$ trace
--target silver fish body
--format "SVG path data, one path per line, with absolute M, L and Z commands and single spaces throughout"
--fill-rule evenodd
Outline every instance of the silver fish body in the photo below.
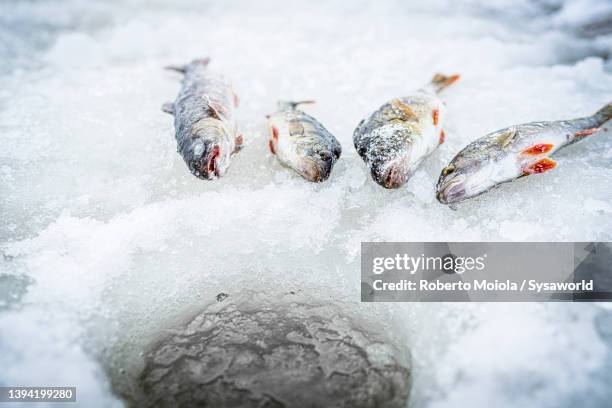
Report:
M 308 181 L 319 182 L 328 179 L 335 164 L 340 157 L 342 150 L 341 146 L 337 139 L 320 123 L 316 119 L 297 108 L 300 103 L 308 103 L 307 102 L 279 102 L 279 110 L 268 117 L 268 123 L 270 138 L 268 142 L 270 150 L 282 165 L 292 169 Z
M 242 136 L 238 134 L 238 129 L 235 117 L 235 109 L 239 101 L 230 84 L 223 77 L 210 73 L 207 68 L 208 59 L 193 61 L 185 66 L 173 67 L 167 67 L 184 74 L 180 91 L 174 103 L 164 103 L 163 110 L 174 115 L 175 135 L 179 152 L 185 161 L 190 171 L 197 177 L 201 179 L 211 180 L 221 177 L 230 165 L 231 157 L 240 147 L 242 143 Z
M 557 163 L 548 157 L 567 146 L 600 132 L 607 131 L 603 124 L 612 118 L 612 104 L 608 104 L 594 115 L 580 119 L 529 123 L 508 127 L 489 134 L 471 143 L 456 155 L 447 167 L 443 169 L 437 184 L 436 196 L 442 204 L 452 204 L 481 194 L 500 184 L 533 174 L 543 173 L 554 168 Z
M 362 120 L 354 131 L 353 139 L 355 148 L 370 170 L 372 177 L 377 183 L 386 188 L 398 188 L 405 184 L 424 159 L 432 153 L 444 140 L 445 135 L 443 129 L 446 112 L 443 102 L 438 98 L 437 93 L 456 81 L 460 76 L 445 76 L 437 74 L 429 85 L 409 96 L 391 100 L 383 105 L 366 119 Z

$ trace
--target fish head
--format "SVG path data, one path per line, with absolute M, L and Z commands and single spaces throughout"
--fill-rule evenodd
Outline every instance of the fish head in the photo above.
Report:
M 492 174 L 492 170 L 494 166 L 490 161 L 476 157 L 463 157 L 459 155 L 449 163 L 442 171 L 436 189 L 436 196 L 439 201 L 444 204 L 449 204 L 456 203 L 480 194 L 497 184 Z
M 389 159 L 387 156 L 376 155 L 370 162 L 369 166 L 372 178 L 381 186 L 388 189 L 395 189 L 404 185 L 412 175 L 413 171 L 410 166 L 409 157 L 405 155 Z
M 390 123 L 373 130 L 369 138 L 369 142 L 362 151 L 357 150 L 367 163 L 374 181 L 383 187 L 389 189 L 395 189 L 404 185 L 411 177 L 419 163 L 420 159 L 418 152 L 419 147 L 412 136 L 413 129 L 402 124 L 394 123 Z
M 314 182 L 321 182 L 327 180 L 331 173 L 333 165 L 340 156 L 340 152 L 339 148 L 328 149 L 323 146 L 316 146 L 309 150 L 308 153 L 301 159 L 300 166 L 300 173 L 305 179 Z
M 389 164 L 379 164 L 375 162 L 370 165 L 371 175 L 374 181 L 383 187 L 389 189 L 395 189 L 400 187 L 405 184 L 412 174 L 404 168 L 405 167 L 395 163 Z
M 209 126 L 199 130 L 196 136 L 191 139 L 189 150 L 190 153 L 189 166 L 193 174 L 202 179 L 211 180 L 221 177 L 229 166 L 231 151 L 232 147 L 229 142 L 230 138 L 226 129 L 221 126 Z

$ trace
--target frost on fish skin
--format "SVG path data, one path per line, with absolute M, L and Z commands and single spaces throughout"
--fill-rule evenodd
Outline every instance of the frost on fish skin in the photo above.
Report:
M 443 110 L 441 101 L 433 94 L 421 92 L 412 96 L 393 99 L 385 104 L 358 125 L 353 136 L 354 144 L 358 153 L 370 169 L 373 179 L 379 184 L 387 188 L 397 188 L 403 185 L 410 177 L 425 157 L 432 153 L 440 143 L 443 120 Z
M 312 103 L 310 101 L 302 102 L 279 102 L 279 111 L 269 116 L 268 121 L 270 136 L 268 143 L 271 152 L 281 164 L 295 171 L 308 181 L 321 182 L 329 178 L 335 164 L 340 157 L 342 150 L 341 146 L 337 139 L 319 122 L 315 118 L 296 108 L 299 103 Z
M 608 104 L 592 116 L 571 120 L 533 122 L 514 126 L 496 131 L 472 142 L 456 155 L 447 167 L 443 169 L 436 187 L 436 196 L 441 203 L 448 204 L 459 202 L 479 195 L 500 184 L 512 181 L 520 177 L 547 172 L 556 167 L 556 161 L 547 158 L 563 148 L 607 129 L 601 126 L 612 118 L 612 104 Z
M 237 105 L 237 98 L 230 85 L 224 78 L 210 73 L 207 68 L 208 59 L 194 61 L 187 65 L 168 68 L 184 74 L 180 91 L 174 103 L 165 105 L 161 108 L 166 112 L 173 114 L 175 118 L 175 134 L 178 146 L 178 150 L 191 172 L 200 179 L 212 180 L 222 176 L 229 166 L 231 157 L 242 145 L 241 136 L 237 132 L 237 126 L 234 115 L 234 110 Z
M 208 406 L 220 408 L 249 407 L 375 407 L 404 408 L 410 392 L 410 371 L 384 337 L 358 323 L 334 305 L 322 306 L 302 299 L 294 299 L 290 302 L 249 303 L 242 297 L 231 294 L 222 298 L 194 317 L 187 325 L 173 330 L 171 334 L 159 341 L 145 356 L 145 365 L 139 379 L 140 396 L 132 398 L 132 406 L 145 407 Z
M 370 170 L 372 177 L 377 183 L 386 188 L 398 188 L 405 184 L 424 159 L 432 153 L 445 139 L 444 126 L 444 106 L 437 94 L 457 81 L 460 76 L 436 74 L 427 85 L 410 96 L 394 99 L 386 103 L 368 117 L 360 122 L 354 132 L 353 139 L 355 148 Z

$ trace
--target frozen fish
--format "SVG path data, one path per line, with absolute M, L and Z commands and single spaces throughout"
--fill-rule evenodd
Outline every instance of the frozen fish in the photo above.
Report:
M 229 166 L 232 155 L 238 151 L 243 142 L 243 137 L 238 132 L 234 111 L 238 104 L 238 99 L 231 86 L 224 78 L 209 72 L 207 66 L 210 59 L 197 59 L 186 65 L 166 67 L 184 74 L 180 91 L 174 103 L 165 103 L 162 108 L 166 112 L 175 116 L 175 134 L 178 146 L 178 151 L 182 156 L 191 172 L 200 179 L 212 180 L 221 177 L 226 171 Z
M 460 151 L 442 171 L 437 186 L 437 197 L 440 202 L 446 204 L 455 203 L 478 195 L 502 183 L 508 182 L 524 176 L 546 172 L 556 167 L 556 163 L 550 156 L 564 147 L 599 133 L 609 131 L 604 124 L 612 118 L 612 102 L 591 116 L 572 120 L 564 120 L 544 122 L 534 122 L 512 126 L 496 131 L 476 140 Z
M 313 117 L 298 109 L 298 105 L 313 102 L 309 101 L 294 102 L 281 100 L 278 104 L 278 111 L 268 116 L 268 122 L 270 137 L 268 142 L 270 150 L 283 165 L 294 170 L 306 180 L 314 182 L 320 182 L 329 178 L 334 165 L 340 157 L 342 149 L 340 143 L 326 128 Z
M 356 150 L 369 168 L 373 179 L 384 188 L 398 188 L 405 184 L 423 160 L 444 142 L 445 136 L 444 128 L 445 106 L 438 96 L 439 92 L 459 79 L 459 75 L 445 76 L 437 73 L 428 85 L 409 96 L 394 99 L 384 104 L 367 118 L 361 121 L 355 130 L 353 138 Z

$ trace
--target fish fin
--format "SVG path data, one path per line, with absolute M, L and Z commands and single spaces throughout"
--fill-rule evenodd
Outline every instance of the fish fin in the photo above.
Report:
M 555 168 L 557 163 L 553 160 L 548 158 L 543 158 L 530 165 L 523 169 L 523 173 L 524 175 L 544 173 Z
M 521 155 L 533 156 L 538 155 L 544 154 L 549 152 L 554 148 L 553 144 L 540 143 L 542 144 L 536 144 L 529 147 L 521 151 Z
M 174 115 L 175 111 L 174 103 L 170 102 L 167 102 L 163 104 L 161 108 L 163 112 L 170 113 L 168 114 Z
M 391 102 L 392 106 L 400 111 L 408 118 L 414 120 L 418 122 L 419 120 L 418 116 L 415 113 L 408 104 L 405 103 L 399 99 L 396 99 Z
M 278 107 L 280 110 L 291 109 L 291 110 L 296 109 L 297 106 L 304 104 L 313 104 L 316 102 L 313 100 L 304 100 L 300 101 L 278 101 Z
M 235 153 L 242 149 L 244 144 L 244 138 L 242 134 L 238 134 L 235 138 L 235 145 L 233 153 Z
M 518 133 L 518 131 L 514 128 L 508 128 L 502 133 L 498 136 L 497 140 L 501 147 L 506 147 L 517 137 Z
M 270 150 L 273 155 L 276 155 L 276 153 L 273 140 L 271 139 L 269 139 L 269 144 L 268 142 L 269 148 Z
M 183 74 L 186 73 L 187 67 L 187 65 L 167 65 L 169 66 L 165 66 L 164 69 L 178 72 Z
M 601 122 L 599 123 L 604 123 L 609 120 L 612 119 L 612 102 L 610 102 L 602 108 L 597 112 L 593 115 Z
M 600 128 L 589 128 L 591 129 L 587 129 L 580 131 L 577 132 L 573 135 L 577 138 L 580 138 L 592 135 L 593 134 L 600 130 Z
M 441 129 L 439 137 L 439 143 L 440 145 L 444 143 L 445 141 L 445 133 L 443 129 Z
M 216 119 L 220 120 L 221 118 L 219 110 L 212 104 L 209 103 L 207 108 L 209 116 L 215 119 Z
M 432 117 L 434 126 L 438 126 L 437 125 L 439 121 L 439 114 L 440 112 L 438 108 L 435 108 L 432 112 Z
M 223 106 L 210 100 L 211 99 L 207 98 L 207 103 L 208 107 L 207 108 L 209 116 L 210 116 L 215 119 L 221 120 L 222 119 L 222 115 L 226 115 L 227 113 L 227 109 Z
M 438 73 L 434 75 L 431 81 L 431 84 L 434 88 L 437 94 L 441 91 L 454 83 L 460 79 L 460 75 L 456 74 L 448 76 Z
M 194 64 L 201 64 L 205 66 L 209 65 L 210 59 L 211 58 L 200 58 L 202 59 L 197 59 L 193 60 L 190 64 L 176 65 L 171 65 L 164 67 L 165 69 L 174 71 L 185 74 L 187 70 L 189 65 Z
M 234 107 L 238 107 L 240 102 L 238 95 L 234 92 L 232 92 L 233 96 Z

